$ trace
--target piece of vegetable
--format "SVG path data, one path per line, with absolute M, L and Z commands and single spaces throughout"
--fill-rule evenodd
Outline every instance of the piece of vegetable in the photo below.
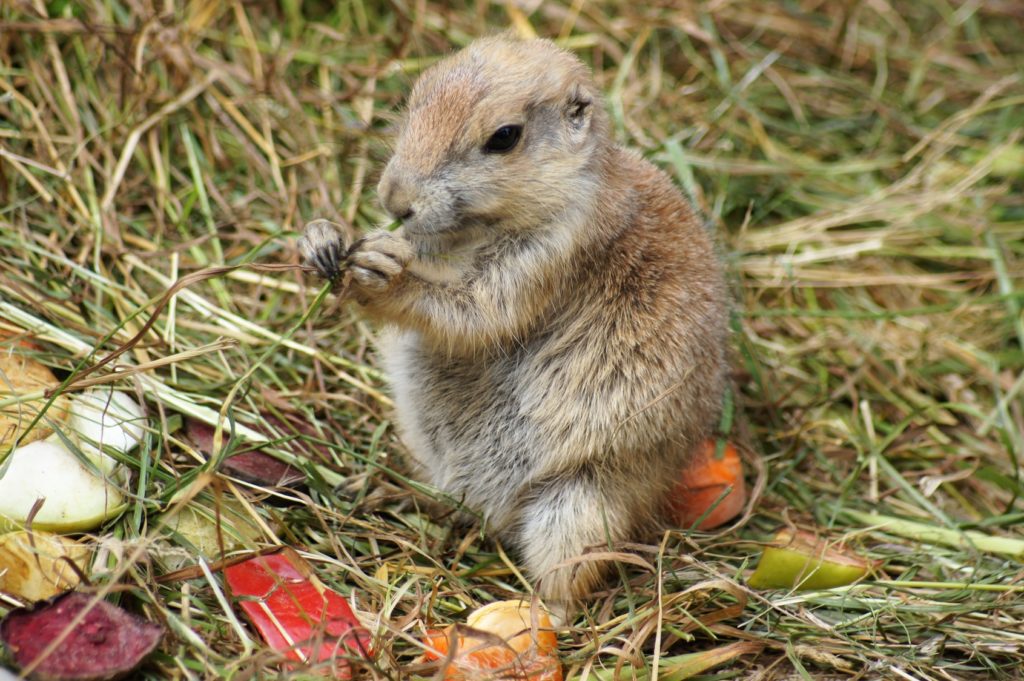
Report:
M 90 458 L 105 475 L 112 473 L 118 462 L 105 451 L 111 449 L 122 454 L 127 453 L 139 443 L 143 435 L 146 418 L 142 407 L 126 393 L 101 388 L 74 395 L 71 401 L 70 429 L 78 436 L 78 444 L 84 454 Z
M 557 640 L 548 613 L 538 605 L 535 611 L 527 601 L 509 600 L 491 603 L 473 612 L 467 619 L 465 626 L 449 627 L 443 631 L 429 630 L 424 641 L 426 648 L 424 659 L 428 661 L 445 661 L 445 679 L 464 681 L 481 681 L 513 678 L 534 681 L 562 681 L 561 666 L 557 656 Z M 533 613 L 536 612 L 536 633 L 533 626 Z
M 0 590 L 30 602 L 46 599 L 78 585 L 80 578 L 73 565 L 85 572 L 89 553 L 86 547 L 69 538 L 45 532 L 16 531 L 0 535 Z
M 296 486 L 305 481 L 305 475 L 301 470 L 256 449 L 234 453 L 221 463 L 221 470 L 227 474 L 257 485 L 268 486 Z M 208 456 L 212 455 L 214 430 L 212 426 L 190 418 L 186 423 L 186 432 L 188 437 L 199 450 Z M 270 429 L 256 428 L 262 432 Z
M 222 471 L 227 474 L 256 485 L 267 486 L 294 486 L 304 481 L 306 477 L 300 470 L 273 457 L 260 451 L 253 450 L 235 454 L 224 460 Z
M 466 626 L 500 636 L 514 650 L 521 653 L 529 650 L 535 646 L 538 652 L 548 655 L 555 654 L 557 650 L 557 637 L 553 629 L 549 614 L 543 607 L 536 607 L 537 621 L 537 630 L 535 638 L 532 629 L 533 609 L 528 601 L 506 600 L 491 603 L 477 609 L 467 617 Z
M 726 443 L 720 455 L 716 457 L 717 441 L 710 438 L 700 446 L 696 454 L 683 471 L 669 501 L 671 516 L 680 527 L 710 530 L 727 522 L 741 513 L 747 502 L 747 493 L 742 464 L 737 448 L 732 443 Z
M 0 328 L 0 353 L 9 354 L 11 348 L 16 347 L 25 350 L 36 352 L 41 350 L 40 346 L 33 340 L 34 336 L 29 332 L 23 330 L 19 330 Z
M 31 443 L 14 450 L 0 468 L 0 530 L 21 527 L 27 522 L 34 505 L 39 499 L 43 501 L 32 521 L 34 529 L 58 532 L 72 532 L 92 529 L 123 511 L 123 497 L 118 488 L 90 471 L 62 443 L 51 438 Z
M 176 536 L 180 543 L 187 543 L 186 548 L 198 552 L 201 556 L 210 560 L 215 560 L 221 558 L 221 550 L 227 552 L 242 548 L 254 549 L 262 536 L 263 532 L 240 501 L 229 498 L 222 498 L 218 503 L 220 509 L 201 503 L 200 499 L 194 499 L 172 516 L 164 515 L 163 522 L 166 530 Z M 179 564 L 170 566 L 173 569 L 181 568 Z M 218 510 L 219 512 L 219 532 L 218 529 Z
M 48 681 L 110 681 L 128 676 L 158 645 L 165 631 L 161 625 L 144 620 L 92 595 L 75 592 L 69 592 L 33 607 L 13 610 L 0 623 L 0 639 L 7 647 L 16 665 L 23 669 L 32 668 L 30 678 Z
M 848 551 L 828 544 L 823 540 L 808 532 L 783 529 L 776 534 L 772 545 L 765 548 L 755 571 L 748 580 L 748 585 L 753 588 L 762 589 L 783 588 L 787 589 L 810 590 L 827 589 L 850 584 L 862 578 L 869 572 L 871 565 L 869 561 Z
M 290 659 L 313 666 L 323 663 L 336 678 L 352 678 L 351 658 L 372 658 L 369 634 L 355 616 L 347 602 L 341 595 L 329 589 L 317 578 L 309 564 L 291 548 L 285 547 L 272 553 L 262 554 L 225 568 L 224 575 L 237 604 L 247 616 L 271 648 L 281 652 Z
M 68 399 L 65 395 L 58 396 L 33 427 L 29 427 L 48 401 L 44 394 L 45 390 L 60 384 L 49 368 L 30 358 L 4 350 L 0 354 L 0 422 L 0 463 L 4 460 L 16 443 L 23 445 L 45 438 L 53 432 L 53 425 L 67 422 L 69 413 Z

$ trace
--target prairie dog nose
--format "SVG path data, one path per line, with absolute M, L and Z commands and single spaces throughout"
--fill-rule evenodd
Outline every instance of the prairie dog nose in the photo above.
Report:
M 395 170 L 393 165 L 389 164 L 382 176 L 378 186 L 378 193 L 383 207 L 391 216 L 403 220 L 410 218 L 414 214 L 413 203 L 417 197 L 416 184 L 399 172 Z

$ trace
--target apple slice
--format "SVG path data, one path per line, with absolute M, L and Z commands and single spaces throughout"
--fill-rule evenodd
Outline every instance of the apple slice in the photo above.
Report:
M 513 678 L 531 681 L 562 681 L 562 670 L 557 655 L 557 639 L 548 613 L 541 607 L 537 613 L 537 629 L 535 638 L 532 625 L 533 611 L 529 601 L 507 600 L 488 604 L 467 616 L 466 627 L 452 625 L 443 631 L 429 630 L 424 640 L 427 650 L 423 657 L 427 661 L 440 661 L 452 657 L 445 669 L 443 678 L 451 681 L 492 680 Z M 457 646 L 455 651 L 450 650 L 453 643 Z
M 47 367 L 36 361 L 18 354 L 10 354 L 6 351 L 0 351 L 0 463 L 16 443 L 24 445 L 49 436 L 53 431 L 53 424 L 61 424 L 67 421 L 69 412 L 67 396 L 62 395 L 57 397 L 39 420 L 29 428 L 48 401 L 43 395 L 43 390 L 59 385 L 59 381 Z
M 850 584 L 862 578 L 869 572 L 871 565 L 869 561 L 848 551 L 827 545 L 825 541 L 808 532 L 783 529 L 776 534 L 772 545 L 765 547 L 756 569 L 747 582 L 750 587 L 758 589 L 771 589 L 778 588 L 804 590 L 828 589 Z
M 123 454 L 134 448 L 143 437 L 146 420 L 142 407 L 125 392 L 102 388 L 74 395 L 71 401 L 70 429 L 78 436 L 78 444 L 83 453 L 106 475 L 112 474 L 118 462 L 106 452 L 110 450 Z
M 32 520 L 32 528 L 56 532 L 73 532 L 93 529 L 124 510 L 123 497 L 119 489 L 89 470 L 59 441 L 48 439 L 30 443 L 14 450 L 0 467 L 0 531 L 20 527 L 27 522 L 33 507 L 39 499 L 44 500 Z
M 174 569 L 180 568 L 187 562 L 194 562 L 195 558 L 193 550 L 209 561 L 221 558 L 221 549 L 228 552 L 241 548 L 255 549 L 262 538 L 263 531 L 240 501 L 226 496 L 215 503 L 220 508 L 208 506 L 199 498 L 192 500 L 173 515 L 169 512 L 160 517 L 165 529 L 179 544 L 183 544 L 189 551 L 188 557 L 181 561 L 168 557 L 168 566 Z
M 89 554 L 88 549 L 72 539 L 46 532 L 15 531 L 0 536 L 0 590 L 14 595 L 29 602 L 43 600 L 78 585 L 80 578 L 72 564 L 85 572 Z

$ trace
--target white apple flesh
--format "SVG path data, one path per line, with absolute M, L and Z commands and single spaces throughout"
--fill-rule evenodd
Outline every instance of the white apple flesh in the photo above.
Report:
M 106 452 L 111 449 L 124 455 L 139 443 L 144 433 L 143 426 L 146 420 L 141 406 L 126 393 L 107 389 L 98 389 L 73 396 L 71 404 L 70 430 L 77 434 L 79 449 L 106 475 L 111 475 L 118 462 Z
M 117 487 L 88 469 L 61 442 L 49 439 L 31 443 L 14 450 L 0 467 L 0 531 L 21 527 L 26 523 L 33 507 L 39 499 L 44 499 L 32 521 L 32 528 L 56 532 L 73 532 L 93 529 L 124 510 L 123 497 Z

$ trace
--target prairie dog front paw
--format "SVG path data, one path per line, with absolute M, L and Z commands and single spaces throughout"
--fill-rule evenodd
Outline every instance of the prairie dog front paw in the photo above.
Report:
M 404 271 L 406 266 L 413 257 L 414 251 L 408 241 L 387 231 L 380 230 L 369 234 L 354 244 L 348 256 L 348 261 L 353 283 L 367 293 L 378 294 L 388 291 Z
M 297 243 L 304 262 L 315 267 L 322 278 L 333 281 L 342 273 L 342 267 L 348 248 L 344 234 L 341 227 L 327 220 L 319 219 L 307 223 L 302 236 Z

